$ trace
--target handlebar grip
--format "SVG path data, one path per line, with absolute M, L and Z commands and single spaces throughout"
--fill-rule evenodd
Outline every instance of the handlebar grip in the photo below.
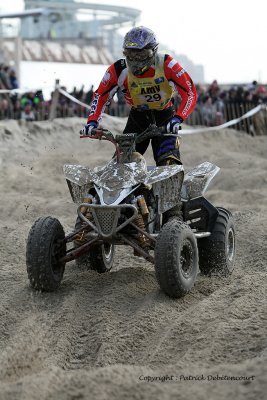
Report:
M 99 129 L 97 128 L 93 128 L 90 133 L 90 135 L 88 134 L 86 135 L 83 130 L 83 129 L 79 131 L 81 137 L 82 136 L 88 136 L 88 137 L 92 136 L 98 132 L 99 132 Z
M 167 134 L 174 134 L 171 132 L 167 132 L 166 130 L 166 126 L 162 126 L 158 128 L 160 133 Z M 180 124 L 179 129 L 180 131 L 182 128 Z

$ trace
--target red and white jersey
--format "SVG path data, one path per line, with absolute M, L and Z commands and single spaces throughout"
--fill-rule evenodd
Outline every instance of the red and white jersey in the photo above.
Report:
M 98 88 L 95 92 L 91 104 L 91 109 L 88 117 L 88 121 L 99 121 L 104 110 L 108 102 L 112 99 L 116 92 L 120 89 L 124 95 L 126 102 L 132 107 L 143 110 L 151 109 L 160 110 L 168 108 L 173 105 L 171 99 L 173 91 L 177 91 L 181 98 L 181 101 L 177 110 L 176 115 L 180 117 L 184 121 L 193 110 L 196 103 L 196 88 L 189 74 L 182 68 L 178 62 L 169 55 L 158 54 L 155 65 L 150 67 L 145 73 L 140 76 L 133 76 L 128 70 L 125 58 L 117 61 L 108 68 Z

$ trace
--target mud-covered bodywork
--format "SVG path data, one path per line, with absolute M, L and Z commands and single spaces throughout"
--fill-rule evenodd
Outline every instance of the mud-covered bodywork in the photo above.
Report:
M 213 177 L 219 172 L 220 168 L 212 163 L 204 162 L 194 168 L 186 174 L 182 187 L 181 194 L 181 198 L 183 202 L 183 215 L 184 219 L 189 225 L 194 232 L 198 232 L 198 235 L 205 235 L 209 234 L 212 230 L 218 214 L 217 208 L 212 205 L 204 196 L 204 194 Z
M 184 181 L 182 187 L 181 196 L 183 200 L 188 200 L 196 198 L 202 196 L 206 190 L 210 182 L 219 171 L 221 169 L 217 166 L 209 162 L 204 162 L 194 168 L 189 172 L 185 176 Z
M 175 165 L 160 167 L 153 167 L 148 170 L 144 158 L 140 158 L 138 161 L 129 163 L 118 163 L 113 158 L 108 164 L 103 167 L 97 167 L 93 169 L 80 165 L 64 165 L 64 172 L 74 202 L 78 204 L 82 202 L 84 196 L 93 185 L 96 189 L 100 199 L 100 203 L 104 205 L 118 204 L 139 185 L 143 184 L 148 186 L 152 185 L 153 190 L 157 196 L 165 201 L 159 201 L 159 211 L 163 212 L 177 204 L 183 180 L 184 174 L 183 166 L 179 165 Z

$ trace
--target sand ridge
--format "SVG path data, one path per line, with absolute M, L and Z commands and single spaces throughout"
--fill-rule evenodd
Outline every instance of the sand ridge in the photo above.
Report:
M 52 215 L 60 220 L 66 232 L 71 231 L 76 217 L 76 208 L 71 200 L 62 170 L 63 163 L 76 163 L 93 166 L 102 165 L 111 158 L 113 151 L 111 143 L 79 139 L 79 131 L 85 122 L 80 118 L 58 119 L 53 122 L 18 123 L 14 121 L 0 121 L 0 196 L 1 200 L 0 217 L 0 279 L 1 283 L 0 306 L 0 400 L 57 399 L 220 399 L 233 398 L 263 399 L 266 392 L 266 288 L 267 162 L 266 158 L 267 136 L 252 137 L 232 129 L 182 137 L 181 152 L 186 172 L 200 162 L 210 161 L 222 168 L 212 183 L 206 197 L 214 204 L 233 211 L 237 233 L 237 253 L 236 266 L 232 276 L 225 278 L 199 276 L 192 292 L 182 299 L 173 300 L 168 298 L 159 290 L 152 265 L 132 255 L 132 251 L 123 247 L 117 249 L 116 264 L 110 273 L 101 275 L 94 272 L 76 268 L 75 263 L 68 264 L 60 290 L 53 293 L 38 293 L 29 287 L 25 263 L 25 244 L 30 227 L 39 216 Z M 103 125 L 115 133 L 122 131 L 126 120 L 104 115 Z M 246 377 L 250 379 L 230 380 L 222 377 Z M 146 155 L 149 164 L 153 162 L 150 150 Z

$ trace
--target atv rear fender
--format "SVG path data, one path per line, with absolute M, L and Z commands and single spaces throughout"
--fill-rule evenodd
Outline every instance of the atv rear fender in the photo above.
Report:
M 185 176 L 184 181 L 182 187 L 181 194 L 182 200 L 187 201 L 198 197 L 202 197 L 214 176 L 219 172 L 220 168 L 214 164 L 209 162 L 205 162 L 195 167 L 189 172 Z

